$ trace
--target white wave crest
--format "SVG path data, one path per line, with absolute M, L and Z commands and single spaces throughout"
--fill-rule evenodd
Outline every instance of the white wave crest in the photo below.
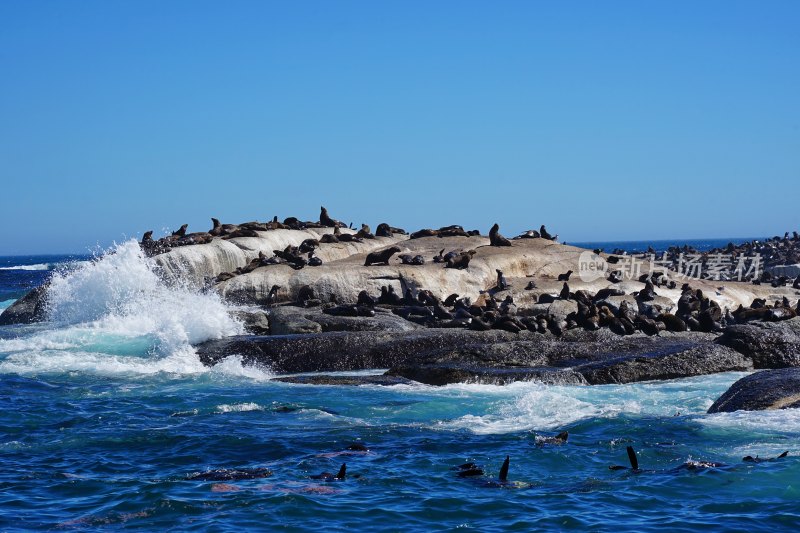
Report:
M 137 242 L 131 240 L 114 247 L 97 260 L 80 264 L 69 270 L 55 272 L 48 289 L 48 316 L 50 329 L 25 337 L 0 341 L 0 356 L 8 354 L 0 364 L 0 372 L 73 371 L 149 374 L 155 372 L 196 373 L 207 371 L 200 362 L 191 345 L 207 340 L 240 333 L 241 325 L 229 315 L 228 309 L 215 292 L 203 293 L 191 287 L 167 283 L 157 275 L 153 261 L 143 255 Z
M 250 402 L 249 403 L 231 404 L 222 404 L 217 406 L 216 408 L 219 413 L 239 412 L 260 411 L 264 409 L 263 407 L 256 403 Z
M 47 263 L 41 263 L 43 264 L 23 265 L 19 265 L 4 267 L 0 267 L 0 270 L 25 270 L 29 271 L 48 270 L 51 268 L 51 265 Z

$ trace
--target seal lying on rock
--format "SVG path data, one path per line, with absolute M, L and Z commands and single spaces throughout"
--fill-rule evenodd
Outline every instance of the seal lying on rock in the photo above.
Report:
M 421 255 L 417 255 L 413 256 L 410 254 L 402 254 L 397 257 L 401 260 L 401 264 L 408 265 L 412 265 L 419 266 L 425 264 L 425 258 Z
M 464 269 L 468 268 L 469 263 L 472 258 L 476 253 L 476 250 L 468 250 L 470 251 L 463 252 L 447 260 L 445 268 L 449 268 Z

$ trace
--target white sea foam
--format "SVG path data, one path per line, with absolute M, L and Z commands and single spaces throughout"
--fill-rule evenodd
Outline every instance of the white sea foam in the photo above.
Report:
M 707 428 L 716 431 L 730 431 L 750 433 L 774 433 L 784 435 L 788 433 L 794 433 L 800 435 L 800 409 L 783 409 L 779 410 L 755 411 L 738 411 L 730 413 L 717 413 L 696 419 Z
M 246 378 L 258 382 L 266 382 L 271 380 L 275 375 L 266 368 L 255 365 L 244 365 L 241 357 L 237 355 L 231 355 L 215 365 L 211 370 L 212 374 L 228 377 L 239 378 Z
M 192 344 L 241 332 L 241 325 L 231 318 L 225 305 L 215 293 L 203 293 L 191 288 L 166 284 L 155 272 L 153 261 L 143 255 L 136 241 L 132 240 L 116 246 L 100 258 L 54 274 L 48 292 L 48 314 L 50 329 L 25 337 L 0 341 L 0 354 L 9 354 L 0 364 L 1 372 L 74 372 L 151 374 L 156 372 L 195 373 L 207 371 L 194 352 Z
M 714 399 L 742 374 L 729 373 L 720 375 L 661 382 L 654 382 L 620 385 L 586 386 L 556 386 L 525 382 L 520 382 L 505 386 L 483 385 L 452 385 L 436 389 L 430 389 L 425 392 L 438 396 L 469 396 L 473 405 L 477 402 L 486 404 L 482 414 L 469 413 L 455 418 L 438 422 L 436 426 L 443 429 L 463 429 L 479 434 L 499 434 L 519 431 L 548 430 L 559 428 L 590 418 L 611 418 L 623 415 L 670 416 L 679 413 L 686 415 L 702 415 Z
M 51 265 L 47 263 L 41 263 L 43 264 L 23 265 L 19 265 L 4 267 L 0 267 L 0 270 L 25 270 L 30 271 L 45 270 L 49 270 L 51 267 Z
M 216 408 L 219 413 L 239 412 L 260 411 L 264 409 L 263 407 L 256 403 L 250 402 L 249 403 L 229 404 L 222 404 L 217 406 Z

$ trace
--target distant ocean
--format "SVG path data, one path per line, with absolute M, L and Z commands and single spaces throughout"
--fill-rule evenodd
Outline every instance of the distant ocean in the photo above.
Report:
M 200 363 L 191 344 L 243 331 L 218 296 L 165 286 L 132 240 L 102 258 L 53 256 L 0 258 L 0 308 L 51 277 L 50 319 L 42 324 L 0 328 L 0 530 L 139 529 L 143 530 L 436 531 L 583 531 L 796 530 L 800 525 L 800 410 L 706 415 L 712 402 L 744 373 L 727 373 L 672 381 L 604 386 L 545 386 L 541 384 L 362 387 L 311 386 L 273 382 L 270 368 L 245 367 L 234 357 L 210 369 Z M 212 469 L 270 468 L 273 477 L 243 481 L 201 481 L 190 477 Z M 485 481 L 496 476 L 506 455 L 511 456 L 510 477 L 518 488 L 495 488 Z M 487 480 L 459 479 L 452 467 L 473 461 L 486 470 Z M 625 464 L 628 444 L 637 449 L 642 473 L 608 470 L 610 464 Z M 537 446 L 535 436 L 566 431 L 571 435 L 564 446 Z M 346 462 L 349 478 L 338 483 L 310 479 L 310 475 L 336 471 Z M 729 466 L 697 471 L 677 468 L 688 460 L 720 461 Z M 591 248 L 645 250 L 648 243 L 584 243 Z M 789 449 L 786 460 L 758 464 L 741 462 L 744 455 L 774 456 Z M 686 241 L 700 249 L 728 244 L 723 240 Z M 355 441 L 368 446 L 368 453 L 345 451 Z
M 621 249 L 629 253 L 645 253 L 649 247 L 660 253 L 672 247 L 682 247 L 686 245 L 694 248 L 700 252 L 707 251 L 717 248 L 723 248 L 732 242 L 736 245 L 754 240 L 754 238 L 717 238 L 713 239 L 664 240 L 644 241 L 607 241 L 585 242 L 568 242 L 567 244 L 579 247 L 590 249 L 602 248 L 605 252 L 610 252 L 616 249 Z M 764 240 L 763 237 L 757 240 Z

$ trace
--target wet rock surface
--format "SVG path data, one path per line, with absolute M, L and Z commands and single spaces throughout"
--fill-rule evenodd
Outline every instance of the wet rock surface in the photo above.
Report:
M 46 313 L 46 284 L 32 290 L 1 313 L 0 314 L 0 325 L 27 324 L 43 321 Z
M 277 381 L 296 384 L 317 385 L 346 386 L 376 385 L 385 386 L 408 384 L 412 384 L 414 382 L 405 378 L 382 375 L 368 375 L 364 376 L 360 375 L 349 376 L 327 375 L 312 375 L 308 376 L 288 376 L 278 377 L 273 380 Z
M 778 322 L 756 322 L 728 327 L 719 338 L 718 342 L 723 345 L 734 349 L 752 359 L 755 368 L 780 368 L 800 366 L 800 317 Z
M 241 356 L 245 364 L 258 364 L 278 373 L 349 371 L 379 368 L 390 368 L 386 375 L 436 385 L 460 382 L 474 382 L 502 384 L 523 380 L 533 380 L 554 384 L 591 384 L 624 383 L 656 379 L 668 379 L 726 371 L 752 369 L 752 362 L 742 354 L 713 342 L 714 335 L 699 333 L 679 333 L 650 337 L 640 334 L 617 338 L 605 331 L 572 331 L 563 338 L 526 332 L 516 334 L 503 331 L 432 330 L 423 329 L 409 332 L 332 332 L 313 335 L 257 336 L 236 337 L 207 342 L 197 348 L 204 364 L 213 364 L 230 355 Z
M 737 381 L 709 408 L 708 413 L 729 412 L 741 410 L 768 410 L 792 408 L 800 408 L 800 368 L 785 368 L 756 372 Z

